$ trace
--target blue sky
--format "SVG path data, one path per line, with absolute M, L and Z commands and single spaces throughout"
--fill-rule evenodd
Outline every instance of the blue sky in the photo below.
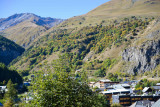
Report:
M 110 1 L 108 0 L 0 0 L 0 18 L 5 18 L 12 15 L 16 13 L 33 13 L 43 17 L 50 17 L 66 19 L 71 17 L 84 14 L 95 8 L 100 5 L 104 3 Z

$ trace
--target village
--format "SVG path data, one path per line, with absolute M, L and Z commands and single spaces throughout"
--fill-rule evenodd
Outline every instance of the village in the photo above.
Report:
M 125 107 L 159 107 L 160 105 L 160 83 L 158 83 L 154 86 L 150 87 L 145 87 L 142 91 L 134 89 L 136 88 L 134 87 L 138 84 L 139 80 L 135 80 L 122 82 L 114 82 L 108 79 L 102 79 L 95 82 L 89 82 L 89 84 L 88 84 L 90 88 L 91 89 L 95 92 L 99 92 L 98 93 L 103 95 L 107 97 L 106 98 L 109 104 L 119 104 Z M 21 100 L 25 101 L 27 103 L 33 99 L 32 97 L 32 93 L 26 92 L 23 94 L 26 96 L 19 100 Z M 32 79 L 34 79 L 34 75 L 31 75 L 32 78 L 27 81 L 23 82 L 23 85 L 20 86 L 21 89 L 24 86 L 29 87 L 31 84 Z M 7 87 L 5 86 L 0 86 L 0 91 L 1 93 L 5 93 L 7 91 Z M 3 107 L 3 105 L 4 104 L 0 103 L 0 107 Z
M 95 91 L 99 91 L 99 93 L 105 95 L 108 101 L 108 103 L 113 104 L 119 104 L 125 107 L 160 107 L 160 83 L 158 83 L 154 86 L 150 87 L 145 87 L 142 91 L 142 93 L 140 93 L 140 90 L 135 90 L 136 83 L 137 85 L 139 81 L 136 80 L 123 82 L 112 82 L 111 80 L 105 79 L 104 80 L 100 80 L 96 82 L 90 82 L 89 85 L 92 88 L 90 89 L 95 89 Z

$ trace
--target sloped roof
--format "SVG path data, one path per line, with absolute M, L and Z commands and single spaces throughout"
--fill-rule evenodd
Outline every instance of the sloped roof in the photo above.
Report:
M 142 91 L 142 92 L 146 92 L 150 89 L 152 88 L 149 87 L 145 87 Z
M 160 90 L 160 86 L 152 86 L 152 88 L 156 90 Z

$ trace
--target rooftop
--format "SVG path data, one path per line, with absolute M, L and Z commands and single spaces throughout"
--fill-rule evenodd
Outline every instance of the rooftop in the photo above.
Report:
M 111 90 L 103 91 L 100 93 L 105 94 L 111 94 L 118 93 L 116 94 L 121 93 L 119 94 L 124 93 L 129 93 L 131 92 L 125 89 L 113 89 Z
M 160 83 L 155 84 L 159 86 L 160 86 Z
M 112 82 L 108 79 L 104 79 L 106 80 L 100 80 L 98 81 L 105 82 Z
M 154 103 L 152 107 L 160 107 L 160 98 L 158 101 Z

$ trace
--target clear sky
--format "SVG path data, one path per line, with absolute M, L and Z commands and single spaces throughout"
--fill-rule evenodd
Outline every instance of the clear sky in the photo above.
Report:
M 75 16 L 84 14 L 95 8 L 100 5 L 104 3 L 110 1 L 108 0 L 0 0 L 0 18 L 5 18 L 12 15 L 16 13 L 33 13 L 40 16 L 44 17 L 48 17 L 59 18 L 66 19 Z

